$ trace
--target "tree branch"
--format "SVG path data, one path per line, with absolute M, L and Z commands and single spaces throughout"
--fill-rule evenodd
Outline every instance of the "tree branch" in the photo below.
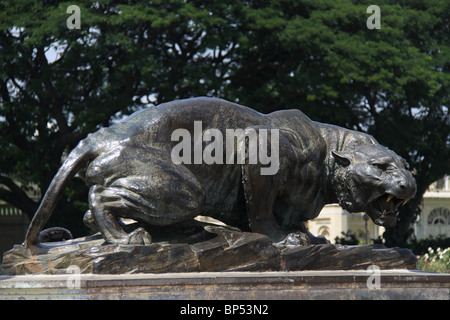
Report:
M 11 102 L 11 98 L 10 97 L 9 91 L 8 91 L 6 82 L 2 80 L 0 80 L 0 90 L 1 96 L 3 101 L 7 102 Z
M 0 176 L 0 184 L 6 187 L 8 189 L 0 188 L 0 199 L 1 199 L 20 209 L 31 218 L 32 218 L 36 210 L 37 210 L 38 204 L 28 197 L 28 196 L 14 181 L 9 178 L 4 176 Z

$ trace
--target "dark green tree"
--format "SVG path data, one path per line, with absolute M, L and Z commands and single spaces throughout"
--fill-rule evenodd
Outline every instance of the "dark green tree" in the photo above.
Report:
M 211 1 L 78 1 L 74 2 L 15 0 L 3 0 L 0 7 L 0 198 L 20 208 L 31 216 L 38 205 L 23 191 L 45 190 L 67 152 L 87 134 L 147 104 L 200 95 L 218 96 L 268 112 L 283 108 L 299 108 L 313 119 L 367 132 L 408 160 L 418 183 L 417 197 L 401 210 L 399 225 L 384 235 L 390 243 L 400 245 L 410 236 L 412 224 L 418 214 L 422 195 L 431 183 L 450 171 L 449 74 L 449 21 L 450 3 L 446 1 L 376 1 L 381 10 L 381 29 L 366 28 L 368 1 L 337 0 Z M 70 220 L 81 221 L 79 214 L 86 209 L 86 189 L 75 179 L 61 203 L 54 217 L 66 217 Z M 81 29 L 67 29 L 67 7 L 74 4 L 81 8 Z

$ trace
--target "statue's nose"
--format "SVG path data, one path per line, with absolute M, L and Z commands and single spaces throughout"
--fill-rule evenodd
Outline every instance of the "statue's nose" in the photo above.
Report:
M 413 198 L 416 192 L 416 183 L 414 178 L 410 172 L 405 170 L 397 177 L 397 186 L 398 188 L 396 197 L 403 199 L 408 199 Z

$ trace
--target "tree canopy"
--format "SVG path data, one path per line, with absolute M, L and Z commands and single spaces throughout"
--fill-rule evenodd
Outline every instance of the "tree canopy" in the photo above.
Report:
M 3 0 L 0 7 L 0 198 L 32 216 L 38 204 L 29 194 L 33 190 L 44 192 L 68 151 L 89 133 L 151 103 L 156 104 L 174 99 L 205 95 L 225 98 L 267 112 L 285 108 L 299 108 L 312 119 L 370 133 L 409 162 L 418 184 L 417 197 L 401 210 L 398 227 L 387 231 L 384 237 L 392 243 L 402 244 L 411 233 L 411 226 L 420 210 L 420 200 L 428 185 L 450 171 L 449 113 L 450 63 L 450 2 L 444 0 L 376 1 L 381 10 L 381 29 L 367 29 L 366 22 L 370 15 L 366 11 L 373 1 L 329 0 L 259 0 L 239 1 L 233 0 L 99 1 Z M 77 220 L 86 208 L 86 189 L 75 179 L 61 202 L 54 217 L 64 218 L 67 224 Z M 71 14 L 66 10 L 71 4 L 80 7 L 81 29 L 68 29 L 67 21 Z

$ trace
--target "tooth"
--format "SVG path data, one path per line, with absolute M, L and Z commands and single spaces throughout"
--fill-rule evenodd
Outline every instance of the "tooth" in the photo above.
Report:
M 386 202 L 390 202 L 394 196 L 390 194 L 389 194 L 387 198 Z
M 398 217 L 399 213 L 399 211 L 396 212 L 396 217 Z
M 407 204 L 406 203 L 410 200 L 408 199 L 404 200 L 404 202 L 402 204 L 403 206 Z
M 384 209 L 382 214 L 385 215 L 386 213 L 386 209 Z

